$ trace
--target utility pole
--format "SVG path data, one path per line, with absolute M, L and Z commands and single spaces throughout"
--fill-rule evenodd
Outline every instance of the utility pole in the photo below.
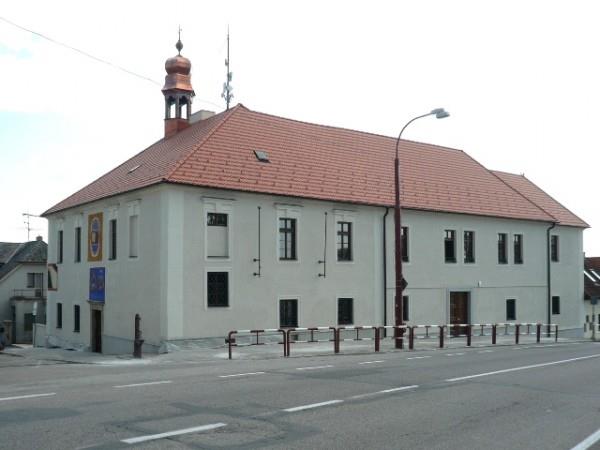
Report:
M 230 65 L 229 42 L 229 28 L 228 26 L 227 37 L 227 56 L 225 60 L 226 72 L 226 81 L 223 85 L 223 91 L 221 96 L 226 102 L 226 109 L 228 110 L 230 107 L 230 103 L 234 96 L 232 92 L 233 88 L 230 83 L 232 80 L 232 73 L 230 70 Z

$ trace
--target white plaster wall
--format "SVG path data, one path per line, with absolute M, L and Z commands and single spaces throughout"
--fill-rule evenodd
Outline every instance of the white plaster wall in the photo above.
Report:
M 91 348 L 91 313 L 89 300 L 89 271 L 91 267 L 106 267 L 105 302 L 103 312 L 103 352 L 111 353 L 111 342 L 121 339 L 134 339 L 134 314 L 139 313 L 142 318 L 143 337 L 147 344 L 159 346 L 163 339 L 160 317 L 161 280 L 160 271 L 163 249 L 160 245 L 161 223 L 164 189 L 157 187 L 99 201 L 49 216 L 49 236 L 48 263 L 57 262 L 57 230 L 62 226 L 64 235 L 63 263 L 58 265 L 58 291 L 48 291 L 47 326 L 46 330 L 50 343 L 55 345 Z M 88 215 L 103 211 L 103 262 L 87 262 L 87 249 Z M 139 243 L 138 258 L 129 258 L 129 228 L 128 217 L 131 203 L 138 205 Z M 117 216 L 117 260 L 108 260 L 108 223 L 112 214 Z M 75 262 L 75 226 L 82 226 L 82 249 L 81 262 Z M 63 303 L 63 329 L 56 328 L 56 302 Z M 80 305 L 80 332 L 73 332 L 75 303 Z
M 27 273 L 43 273 L 44 283 L 46 279 L 46 266 L 38 264 L 23 264 L 18 266 L 9 274 L 0 281 L 0 322 L 7 320 L 12 320 L 10 304 L 10 299 L 14 294 L 14 289 L 27 289 Z M 23 317 L 20 317 L 19 321 L 23 322 Z

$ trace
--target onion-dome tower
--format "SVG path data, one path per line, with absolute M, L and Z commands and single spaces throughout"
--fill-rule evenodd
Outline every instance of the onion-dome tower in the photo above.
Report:
M 166 60 L 165 67 L 167 74 L 165 77 L 165 84 L 162 90 L 165 100 L 165 139 L 188 127 L 191 114 L 191 102 L 195 94 L 191 84 L 191 61 L 180 55 L 183 45 L 179 36 L 176 46 L 179 54 Z

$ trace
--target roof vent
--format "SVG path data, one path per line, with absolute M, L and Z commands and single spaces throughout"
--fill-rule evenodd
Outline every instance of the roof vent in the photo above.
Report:
M 264 151 L 258 150 L 254 150 L 254 153 L 259 162 L 266 162 L 266 163 L 270 162 L 269 159 L 268 154 Z
M 132 173 L 133 172 L 138 169 L 141 165 L 142 164 L 137 164 L 139 165 L 136 165 L 128 170 L 128 174 Z

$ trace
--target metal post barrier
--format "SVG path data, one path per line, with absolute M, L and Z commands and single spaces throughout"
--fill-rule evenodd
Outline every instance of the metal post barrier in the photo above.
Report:
M 439 348 L 443 348 L 444 346 L 444 330 L 445 326 L 443 325 L 439 325 Z
M 288 357 L 288 350 L 289 348 L 287 344 L 286 334 L 286 330 L 280 329 L 261 329 L 257 330 L 233 330 L 228 333 L 227 341 L 228 345 L 228 356 L 231 361 L 232 357 L 232 347 L 238 345 L 233 336 L 240 333 L 249 334 L 251 340 L 254 334 L 256 338 L 256 343 L 252 343 L 252 339 L 249 345 L 263 345 L 266 343 L 259 343 L 259 333 L 271 333 L 278 332 L 282 333 L 283 341 L 283 349 L 284 357 Z
M 375 352 L 379 352 L 380 350 L 380 329 L 381 328 L 377 327 L 375 329 Z
M 557 323 L 555 326 L 555 342 L 559 341 L 558 340 L 558 330 L 559 328 Z
M 541 337 L 541 323 L 537 323 L 536 326 L 536 342 L 539 343 L 540 343 Z
M 471 346 L 472 329 L 472 325 L 470 324 L 468 324 L 467 327 L 467 346 Z
M 413 350 L 414 348 L 414 326 L 410 326 L 412 327 L 409 327 L 409 350 Z
M 497 336 L 497 324 L 493 324 L 492 327 L 492 345 L 494 345 L 496 344 Z
M 339 328 L 334 331 L 334 353 L 337 354 L 340 352 L 340 332 Z
M 141 318 L 139 314 L 136 314 L 134 320 L 134 347 L 133 358 L 142 358 L 142 346 L 144 342 L 142 338 L 141 325 L 140 327 Z M 34 344 L 35 346 L 35 341 Z
M 237 333 L 237 331 L 230 331 L 228 334 L 228 340 L 227 338 L 228 343 L 228 347 L 229 359 L 230 361 L 232 358 L 232 343 L 233 335 Z
M 517 345 L 519 344 L 520 326 L 522 325 L 518 324 L 515 324 L 515 344 Z

